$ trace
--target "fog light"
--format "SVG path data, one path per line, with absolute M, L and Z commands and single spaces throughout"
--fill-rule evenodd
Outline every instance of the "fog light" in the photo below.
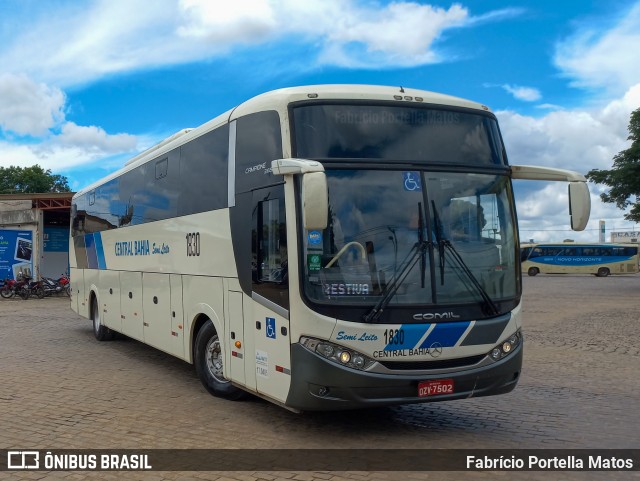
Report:
M 351 356 L 349 352 L 348 351 L 344 351 L 339 354 L 339 359 L 343 364 L 347 364 L 351 359 Z

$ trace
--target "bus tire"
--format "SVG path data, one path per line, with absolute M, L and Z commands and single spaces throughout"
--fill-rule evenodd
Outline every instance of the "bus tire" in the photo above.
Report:
M 610 270 L 607 268 L 602 267 L 598 269 L 596 276 L 601 277 L 606 277 L 610 274 Z
M 96 299 L 94 299 L 91 305 L 91 316 L 93 323 L 93 330 L 95 338 L 99 341 L 108 341 L 114 339 L 114 333 L 108 328 L 101 323 L 101 319 L 99 307 L 98 303 Z
M 223 361 L 221 348 L 219 338 L 212 321 L 207 321 L 198 332 L 195 343 L 194 361 L 197 374 L 203 385 L 212 395 L 229 400 L 239 400 L 245 396 L 245 392 L 235 386 L 223 376 Z
M 539 273 L 539 269 L 536 267 L 530 267 L 527 272 L 529 276 L 535 276 Z

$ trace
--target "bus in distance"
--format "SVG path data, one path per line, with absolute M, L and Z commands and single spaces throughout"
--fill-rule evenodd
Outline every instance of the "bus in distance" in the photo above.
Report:
M 96 340 L 109 341 L 119 332 L 193 364 L 207 391 L 232 401 L 251 393 L 294 411 L 343 409 L 448 400 L 505 393 L 514 389 L 520 376 L 523 347 L 521 331 L 521 271 L 512 178 L 569 182 L 571 228 L 585 229 L 590 208 L 586 179 L 575 171 L 509 164 L 495 116 L 482 104 L 432 92 L 396 87 L 349 85 L 318 85 L 282 89 L 262 94 L 192 130 L 184 130 L 128 161 L 122 169 L 79 191 L 73 198 L 70 253 L 73 310 L 92 321 Z
M 612 274 L 630 274 L 638 272 L 638 244 L 590 243 L 540 243 L 523 245 L 521 251 L 522 270 L 530 276 L 534 276 L 541 273 L 546 274 L 591 274 L 601 277 L 606 277 Z

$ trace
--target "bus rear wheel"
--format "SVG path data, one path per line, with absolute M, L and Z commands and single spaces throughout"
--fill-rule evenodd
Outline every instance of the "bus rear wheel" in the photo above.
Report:
M 600 268 L 599 268 L 596 275 L 599 277 L 606 277 L 610 274 L 610 270 L 607 268 L 602 267 Z
M 528 270 L 528 275 L 531 276 L 535 276 L 539 273 L 539 269 L 536 267 L 530 267 Z
M 195 343 L 195 347 L 194 360 L 197 374 L 205 388 L 212 394 L 218 397 L 230 400 L 239 400 L 245 396 L 245 392 L 235 386 L 223 376 L 223 356 L 221 348 L 221 344 L 217 333 L 211 321 L 207 321 L 198 332 Z

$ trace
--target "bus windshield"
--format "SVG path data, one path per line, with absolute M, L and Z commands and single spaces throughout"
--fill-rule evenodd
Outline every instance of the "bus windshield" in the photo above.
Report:
M 509 181 L 506 176 L 489 174 L 386 170 L 327 170 L 329 193 L 329 225 L 325 230 L 304 232 L 304 288 L 306 296 L 313 302 L 323 304 L 372 306 L 403 306 L 454 305 L 474 303 L 489 303 L 516 297 L 516 242 Z
M 419 107 L 391 105 L 327 104 L 298 105 L 293 110 L 295 144 L 298 157 L 313 159 L 383 159 L 390 163 L 406 162 L 490 165 L 504 165 L 503 148 L 496 121 L 491 115 L 463 110 L 441 109 L 424 106 Z

